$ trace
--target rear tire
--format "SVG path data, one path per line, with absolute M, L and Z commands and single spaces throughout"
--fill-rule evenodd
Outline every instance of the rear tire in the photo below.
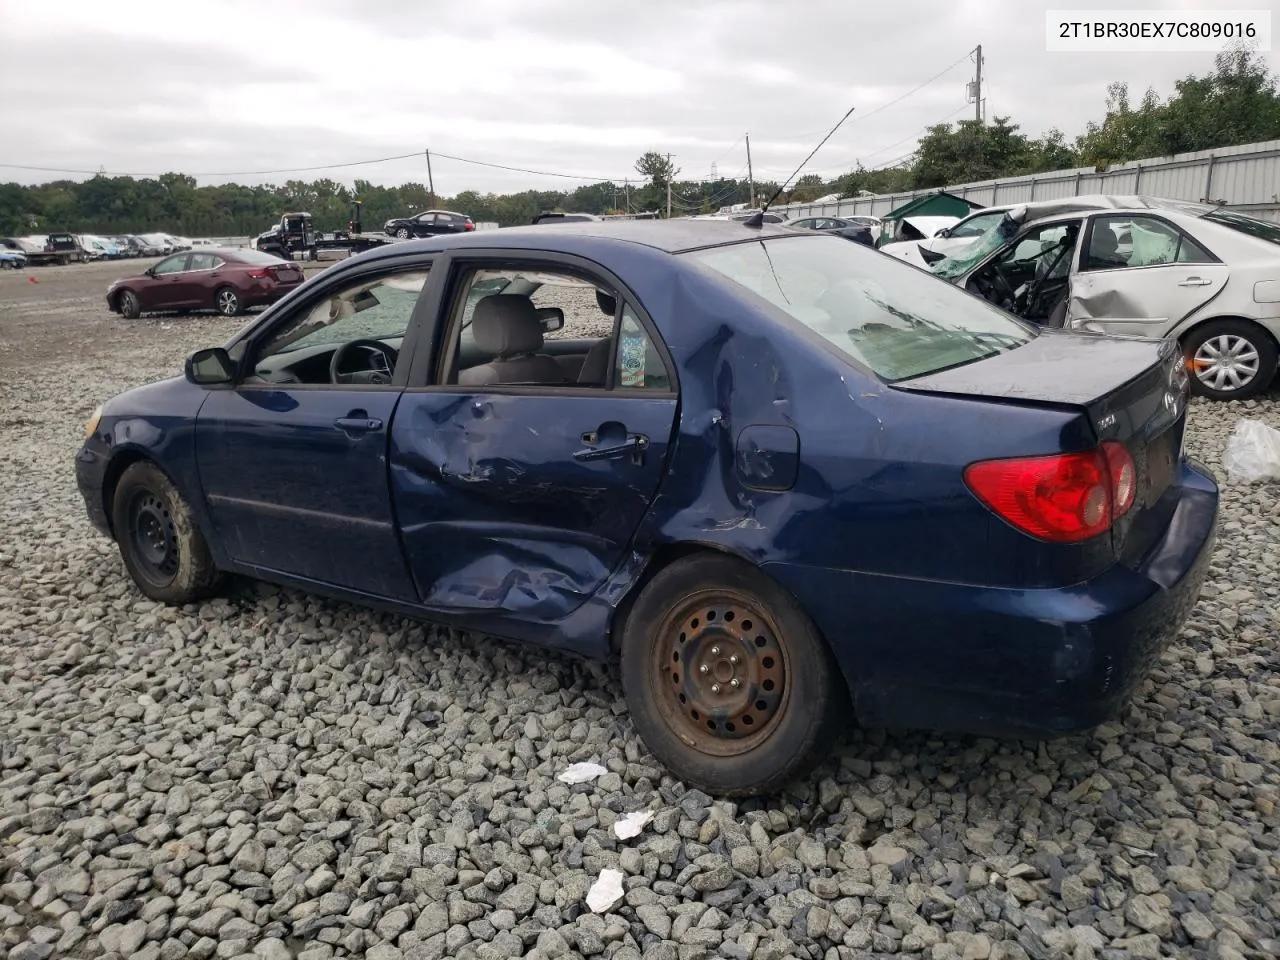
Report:
M 112 500 L 112 529 L 127 570 L 142 593 L 150 599 L 172 605 L 180 605 L 201 599 L 213 593 L 221 583 L 222 577 L 214 565 L 210 551 L 187 503 L 167 476 L 151 461 L 140 461 L 126 468 L 117 485 Z
M 411 235 L 409 229 L 402 227 L 396 231 L 396 235 L 398 239 L 409 239 Z
M 130 290 L 124 290 L 117 296 L 117 303 L 121 316 L 127 319 L 137 319 L 141 314 L 141 309 L 140 302 L 136 294 Z
M 810 618 L 787 592 L 755 568 L 733 557 L 708 553 L 682 558 L 662 570 L 644 587 L 627 616 L 622 635 L 621 671 L 624 690 L 635 727 L 647 747 L 676 777 L 721 797 L 771 794 L 810 771 L 828 753 L 847 710 L 847 693 L 840 671 Z
M 1278 352 L 1276 341 L 1261 327 L 1249 321 L 1236 319 L 1222 319 L 1205 323 L 1191 330 L 1183 339 L 1183 351 L 1190 367 L 1192 392 L 1213 400 L 1242 400 L 1254 397 L 1267 389 L 1277 374 Z
M 244 309 L 241 299 L 238 294 L 233 288 L 225 286 L 218 289 L 215 294 L 214 301 L 215 309 L 220 315 L 230 317 L 242 314 Z

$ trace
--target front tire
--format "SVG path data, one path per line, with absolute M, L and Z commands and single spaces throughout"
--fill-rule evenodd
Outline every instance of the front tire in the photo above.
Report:
M 112 528 L 126 568 L 141 592 L 150 599 L 172 605 L 180 605 L 201 599 L 213 593 L 220 584 L 221 576 L 215 567 L 207 544 L 195 521 L 189 506 L 167 476 L 151 461 L 140 461 L 128 467 L 121 476 L 112 500 Z
M 1255 396 L 1267 389 L 1277 373 L 1277 344 L 1263 328 L 1249 321 L 1234 319 L 1210 321 L 1194 329 L 1183 339 L 1183 348 L 1191 373 L 1191 385 L 1194 393 L 1215 400 L 1244 400 Z
M 409 229 L 402 227 L 396 231 L 396 237 L 399 239 L 409 239 L 411 235 Z
M 244 308 L 241 299 L 236 291 L 230 287 L 224 287 L 218 288 L 214 299 L 215 309 L 220 315 L 228 317 L 236 316 L 242 313 Z
M 141 308 L 139 299 L 133 291 L 129 290 L 124 290 L 119 295 L 117 301 L 121 316 L 127 319 L 137 319 L 141 314 Z
M 627 617 L 623 630 L 621 664 L 623 687 L 636 730 L 649 749 L 677 778 L 721 797 L 771 794 L 808 772 L 829 753 L 848 699 L 839 669 L 813 623 L 797 602 L 771 579 L 743 561 L 714 553 L 681 558 L 659 572 L 643 589 Z

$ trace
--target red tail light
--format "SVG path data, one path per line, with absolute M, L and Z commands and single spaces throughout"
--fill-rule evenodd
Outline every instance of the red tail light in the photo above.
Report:
M 1092 451 L 1035 457 L 985 461 L 970 465 L 965 471 L 965 481 L 976 496 L 1006 522 L 1036 538 L 1050 542 L 1069 543 L 1082 541 L 1106 532 L 1134 503 L 1137 485 L 1135 464 L 1122 444 L 1110 440 Z
M 254 279 L 263 279 L 274 275 L 274 268 L 267 267 L 250 269 L 247 273 L 247 276 Z
M 471 231 L 475 229 L 475 225 L 474 222 L 468 221 L 464 224 L 464 231 Z

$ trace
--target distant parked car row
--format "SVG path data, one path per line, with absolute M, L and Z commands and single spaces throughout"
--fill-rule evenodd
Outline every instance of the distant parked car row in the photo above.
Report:
M 193 240 L 161 232 L 134 235 L 103 235 L 59 233 L 18 237 L 0 237 L 0 268 L 20 268 L 30 265 L 54 264 L 131 258 L 164 256 L 198 246 L 209 246 L 213 241 Z

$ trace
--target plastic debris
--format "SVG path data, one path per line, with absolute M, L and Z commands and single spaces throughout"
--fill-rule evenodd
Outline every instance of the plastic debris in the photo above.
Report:
M 616 821 L 614 825 L 615 835 L 620 839 L 629 839 L 639 835 L 645 826 L 653 819 L 654 815 L 653 811 L 639 811 L 627 814 Z
M 580 762 L 572 765 L 558 775 L 557 779 L 567 784 L 576 784 L 589 782 L 607 773 L 607 769 L 599 764 L 592 762 Z
M 1224 452 L 1223 463 L 1232 478 L 1253 481 L 1272 479 L 1280 480 L 1280 431 L 1268 426 L 1259 420 L 1246 419 L 1238 422 Z
M 586 901 L 589 908 L 595 913 L 604 913 L 623 898 L 623 889 L 622 885 L 623 875 L 620 870 L 610 869 L 604 869 L 598 878 L 588 891 Z

